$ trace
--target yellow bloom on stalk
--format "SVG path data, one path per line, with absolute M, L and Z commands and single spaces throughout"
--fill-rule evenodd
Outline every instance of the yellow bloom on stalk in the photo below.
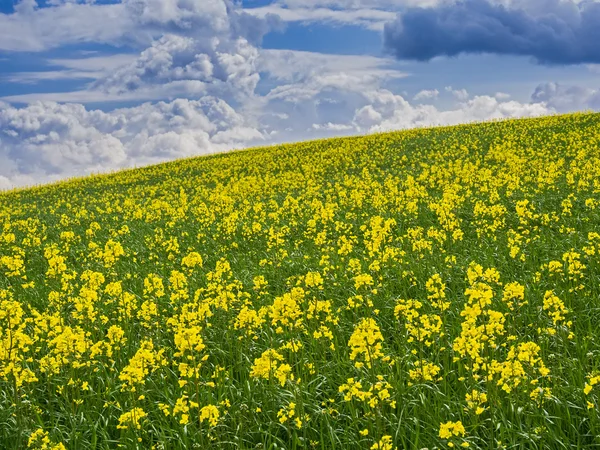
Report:
M 511 310 L 518 309 L 528 303 L 524 300 L 525 296 L 524 290 L 525 290 L 524 286 L 516 282 L 510 282 L 504 287 L 503 296 L 502 300 L 506 303 Z
M 515 346 L 511 346 L 506 359 L 504 362 L 492 361 L 489 368 L 489 380 L 493 379 L 496 375 L 499 377 L 496 383 L 499 386 L 507 393 L 509 393 L 522 384 L 529 380 L 536 383 L 538 378 L 543 378 L 549 375 L 549 371 L 540 356 L 541 348 L 535 342 L 525 342 Z
M 141 429 L 141 420 L 147 416 L 146 412 L 140 408 L 134 408 L 130 411 L 122 414 L 119 418 L 119 424 L 117 425 L 117 429 L 123 429 L 125 430 L 133 428 L 134 429 Z
M 546 311 L 552 320 L 555 326 L 564 321 L 568 311 L 563 302 L 551 291 L 546 291 L 544 296 L 543 305 L 543 310 Z
M 433 274 L 426 283 L 426 289 L 428 293 L 428 298 L 432 303 L 435 307 L 442 311 L 447 310 L 450 306 L 450 302 L 445 301 L 446 297 L 445 291 L 446 287 L 441 278 L 440 274 Z
M 201 352 L 205 347 L 205 345 L 201 334 L 202 328 L 198 326 L 178 326 L 173 340 L 178 351 L 173 355 L 177 357 L 181 356 L 188 352 L 192 351 L 197 352 Z
M 139 348 L 135 354 L 130 360 L 127 366 L 124 367 L 119 376 L 119 379 L 124 382 L 122 390 L 130 389 L 134 393 L 138 385 L 142 384 L 147 376 L 155 369 L 164 364 L 162 357 L 164 350 L 158 352 L 154 351 L 154 346 L 152 340 L 146 340 L 141 343 Z
M 313 287 L 318 289 L 322 289 L 324 280 L 319 272 L 308 272 L 305 276 L 305 284 L 307 288 L 309 288 Z
M 66 447 L 61 443 L 56 444 L 51 441 L 49 437 L 49 433 L 44 431 L 43 429 L 39 428 L 31 434 L 28 440 L 27 448 L 31 449 L 40 450 L 66 450 Z
M 423 360 L 421 360 L 414 363 L 415 368 L 408 371 L 411 380 L 420 382 L 435 381 L 439 381 L 438 376 L 441 370 L 440 366 Z
M 277 330 L 278 333 L 283 332 L 283 327 L 300 327 L 302 324 L 302 311 L 300 307 L 300 302 L 304 299 L 305 293 L 302 288 L 296 287 L 289 293 L 285 293 L 283 296 L 275 298 L 274 302 L 269 311 L 269 314 L 271 318 L 272 325 L 279 326 Z
M 109 239 L 105 245 L 103 256 L 104 263 L 106 267 L 112 267 L 116 262 L 119 258 L 125 255 L 125 251 L 120 243 Z
M 290 402 L 286 407 L 280 409 L 277 414 L 280 423 L 282 424 L 293 418 L 295 416 L 296 412 L 295 407 L 296 409 L 296 405 L 294 402 Z
M 353 361 L 360 357 L 364 360 L 368 367 L 371 367 L 372 361 L 383 357 L 382 348 L 383 337 L 377 324 L 373 318 L 364 318 L 356 327 L 349 340 L 348 345 L 351 349 L 350 358 Z M 363 364 L 357 361 L 355 365 L 359 367 Z
M 272 377 L 276 378 L 283 387 L 288 379 L 293 379 L 293 375 L 291 373 L 291 366 L 288 364 L 283 364 L 284 357 L 275 350 L 269 349 L 262 353 L 261 357 L 255 359 L 254 364 L 249 375 L 254 378 L 261 378 L 269 380 Z
M 345 384 L 343 384 L 338 388 L 339 392 L 344 394 L 344 401 L 350 401 L 355 398 L 362 401 L 369 400 L 372 396 L 372 392 L 369 390 L 365 391 L 361 382 L 357 381 L 353 378 L 349 378 Z
M 191 252 L 186 256 L 182 259 L 182 266 L 186 267 L 190 271 L 197 267 L 202 267 L 203 265 L 203 261 L 202 257 L 199 253 L 195 252 Z
M 243 306 L 236 318 L 234 322 L 234 329 L 238 330 L 239 329 L 245 330 L 247 335 L 254 335 L 256 330 L 262 326 L 266 320 L 264 318 L 265 312 L 264 308 L 257 312 L 247 306 Z
M 122 328 L 117 325 L 113 325 L 108 329 L 107 334 L 107 336 L 111 344 L 111 345 L 122 344 L 126 341 L 126 340 L 125 336 L 124 338 L 125 332 Z
M 201 408 L 200 413 L 200 421 L 204 422 L 206 421 L 212 427 L 217 426 L 219 420 L 220 414 L 218 408 L 214 405 L 208 405 Z
M 371 450 L 391 450 L 394 448 L 393 445 L 392 437 L 389 435 L 385 435 L 377 442 L 371 446 Z
M 149 274 L 144 280 L 144 289 L 143 293 L 147 296 L 153 296 L 159 298 L 163 297 L 165 294 L 162 278 L 155 274 Z
M 354 283 L 355 287 L 357 290 L 363 286 L 368 287 L 373 286 L 374 282 L 373 278 L 371 275 L 367 274 L 360 274 L 354 277 Z
M 264 276 L 260 275 L 259 276 L 255 276 L 253 279 L 253 289 L 256 291 L 260 291 L 264 289 L 268 286 L 268 282 L 265 278 Z
M 456 437 L 460 438 L 465 435 L 466 431 L 461 421 L 454 422 L 450 421 L 445 423 L 440 424 L 439 435 L 440 438 L 448 440 L 452 439 Z M 451 447 L 455 445 L 451 442 L 447 443 Z
M 487 401 L 487 394 L 474 389 L 471 392 L 466 394 L 467 409 L 474 411 L 477 416 L 481 414 L 487 409 L 483 406 Z
M 589 395 L 592 391 L 594 386 L 598 384 L 600 384 L 600 375 L 594 375 L 596 376 L 589 375 L 588 377 L 588 381 L 586 382 L 583 390 L 585 395 Z

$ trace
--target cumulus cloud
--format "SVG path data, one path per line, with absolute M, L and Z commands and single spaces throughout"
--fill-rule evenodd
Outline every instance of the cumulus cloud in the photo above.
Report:
M 386 24 L 384 32 L 384 44 L 388 51 L 400 59 L 426 61 L 438 56 L 455 56 L 465 53 L 487 53 L 529 56 L 539 63 L 550 64 L 572 64 L 600 62 L 600 10 L 600 3 L 589 1 L 579 3 L 561 0 L 553 0 L 522 2 L 491 2 L 487 0 L 460 0 L 456 2 L 443 2 L 435 6 L 424 8 L 420 7 L 408 8 L 399 14 L 394 22 Z
M 551 82 L 552 83 L 544 83 L 537 86 L 531 98 L 532 102 L 543 103 L 561 112 L 590 109 L 596 110 L 600 109 L 600 89 L 594 89 L 586 87 L 563 85 Z
M 379 109 L 383 112 L 381 122 L 370 127 L 369 132 L 435 125 L 447 125 L 486 120 L 522 117 L 532 117 L 555 112 L 544 104 L 528 103 L 522 103 L 514 101 L 502 102 L 491 96 L 477 96 L 470 100 L 455 107 L 444 110 L 440 110 L 431 105 L 421 105 L 417 106 L 411 105 L 402 98 L 390 93 L 374 95 L 374 107 Z
M 417 101 L 426 100 L 436 99 L 439 95 L 439 91 L 436 89 L 432 89 L 434 90 L 422 90 L 416 94 L 413 98 L 413 100 Z
M 181 85 L 182 81 L 195 81 L 196 92 L 203 92 L 207 84 L 219 83 L 235 94 L 252 94 L 260 77 L 256 70 L 256 61 L 258 57 L 258 50 L 243 38 L 238 38 L 233 41 L 220 41 L 219 39 L 201 40 L 170 34 L 166 34 L 141 53 L 135 61 L 118 69 L 112 74 L 98 80 L 91 86 L 90 90 L 98 90 L 114 94 L 121 94 L 159 86 L 160 91 L 168 91 L 174 85 Z
M 332 135 L 338 135 L 381 131 L 409 127 L 459 123 L 492 119 L 535 116 L 554 112 L 553 108 L 542 102 L 525 103 L 514 101 L 508 101 L 508 97 L 502 95 L 476 96 L 471 99 L 467 90 L 448 87 L 444 89 L 454 97 L 454 103 L 442 109 L 431 104 L 440 92 L 435 90 L 420 92 L 412 102 L 387 87 L 395 79 L 388 76 L 389 62 L 384 64 L 383 60 L 354 60 L 354 67 L 351 60 L 342 59 L 336 62 L 334 56 L 325 57 L 323 65 L 317 62 L 323 55 L 311 55 L 295 52 L 283 52 L 276 55 L 270 55 L 267 67 L 272 64 L 280 69 L 275 71 L 273 76 L 286 83 L 275 87 L 264 96 L 262 110 L 283 115 L 276 117 L 268 113 L 259 117 L 266 130 L 285 130 L 285 139 L 295 140 Z M 281 139 L 281 133 L 276 133 L 274 140 Z M 371 69 L 362 71 L 367 65 Z M 336 70 L 336 66 L 344 68 Z
M 103 57 L 83 58 L 84 62 L 79 64 L 77 60 L 54 60 L 68 69 L 47 72 L 13 74 L 5 81 L 31 83 L 50 79 L 89 78 L 95 80 L 82 90 L 62 93 L 27 94 L 7 97 L 3 100 L 16 102 L 49 101 L 83 102 L 151 100 L 210 95 L 221 97 L 230 102 L 240 101 L 253 94 L 260 77 L 256 67 L 258 56 L 258 46 L 265 33 L 280 26 L 279 18 L 270 14 L 258 18 L 245 12 L 238 3 L 231 0 L 123 0 L 117 4 L 65 4 L 61 1 L 59 5 L 6 15 L 0 14 L 0 50 L 4 42 L 2 22 L 30 25 L 41 23 L 42 27 L 26 34 L 43 38 L 38 46 L 25 45 L 25 49 L 34 50 L 54 46 L 55 38 L 63 45 L 74 41 L 85 40 L 102 43 L 130 43 L 140 49 L 140 53 L 132 60 L 132 54 L 122 58 L 120 66 L 98 69 Z M 80 15 L 97 20 L 106 28 L 112 30 L 109 37 L 95 31 L 94 24 L 88 29 L 75 29 L 71 22 L 79 22 Z M 119 15 L 119 21 L 105 20 L 107 12 Z M 52 24 L 53 28 L 44 28 L 50 19 L 56 19 L 59 26 Z M 118 59 L 104 57 L 104 62 L 115 63 Z M 57 30 L 62 30 L 59 40 L 56 35 Z
M 284 50 L 262 50 L 258 66 L 260 71 L 264 73 L 266 79 L 274 81 L 278 84 L 265 96 L 269 100 L 280 100 L 292 103 L 307 98 L 312 98 L 319 93 L 331 90 L 341 89 L 347 92 L 358 92 L 371 89 L 387 81 L 404 78 L 409 75 L 394 66 L 393 61 L 383 58 L 369 56 L 349 55 L 337 55 L 298 51 Z
M 455 89 L 451 86 L 445 86 L 445 91 L 451 94 L 455 98 L 460 101 L 465 101 L 469 98 L 469 94 L 466 89 L 462 88 L 463 89 Z
M 221 99 L 207 97 L 200 100 L 177 99 L 171 102 L 146 103 L 135 107 L 118 109 L 108 112 L 97 110 L 87 110 L 83 105 L 40 102 L 19 109 L 5 103 L 0 103 L 0 174 L 4 185 L 8 179 L 13 184 L 32 184 L 65 177 L 153 163 L 233 148 L 264 140 L 261 132 L 248 124 L 247 120 Z

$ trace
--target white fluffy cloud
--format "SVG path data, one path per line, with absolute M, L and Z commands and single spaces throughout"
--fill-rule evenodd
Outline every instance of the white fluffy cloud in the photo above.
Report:
M 406 128 L 436 125 L 446 125 L 494 119 L 499 119 L 521 117 L 532 117 L 540 115 L 553 113 L 554 110 L 541 103 L 522 103 L 514 101 L 500 101 L 496 98 L 491 96 L 476 96 L 472 99 L 445 110 L 441 110 L 431 105 L 411 105 L 402 97 L 386 91 L 378 91 L 367 94 L 371 102 L 371 107 L 380 117 L 379 121 L 369 124 L 362 124 L 358 121 L 361 115 L 361 110 L 357 111 L 356 122 L 361 125 L 361 129 L 375 132 Z
M 371 132 L 419 126 L 446 124 L 513 117 L 532 116 L 554 112 L 553 108 L 539 101 L 528 103 L 508 101 L 508 97 L 502 95 L 476 96 L 471 99 L 466 89 L 455 89 L 449 86 L 444 89 L 454 97 L 454 104 L 442 110 L 431 104 L 440 93 L 436 89 L 421 91 L 415 96 L 413 104 L 389 88 L 389 84 L 409 75 L 394 68 L 389 60 L 381 58 L 349 56 L 321 55 L 304 52 L 280 51 L 271 51 L 261 59 L 261 68 L 281 83 L 264 96 L 263 110 L 283 114 L 283 118 L 264 113 L 260 122 L 267 127 L 276 130 L 285 130 L 285 136 L 293 140 L 301 139 L 309 133 L 321 136 L 334 134 L 325 131 L 335 130 L 340 134 Z
M 595 89 L 584 87 L 563 85 L 556 83 L 545 83 L 537 86 L 532 96 L 532 102 L 542 102 L 555 109 L 561 112 L 565 112 L 589 109 L 596 110 L 600 109 L 600 89 Z
M 466 89 L 455 89 L 451 86 L 445 86 L 445 91 L 453 95 L 457 100 L 462 101 L 466 101 L 469 97 L 469 95 Z
M 36 103 L 20 109 L 0 102 L 0 178 L 5 186 L 7 180 L 13 184 L 32 184 L 65 177 L 153 163 L 184 157 L 214 152 L 260 142 L 263 138 L 262 133 L 248 125 L 242 116 L 222 100 L 210 97 L 199 100 L 178 99 L 171 102 L 147 103 L 134 107 L 105 112 L 98 110 L 88 110 L 81 104 Z
M 434 90 L 422 90 L 417 93 L 413 98 L 413 100 L 417 101 L 426 100 L 436 99 L 439 95 L 439 91 L 436 89 L 432 89 Z
M 143 90 L 153 89 L 161 93 L 166 92 L 187 82 L 190 88 L 194 87 L 194 93 L 201 93 L 216 85 L 221 89 L 226 89 L 235 94 L 252 95 L 260 76 L 255 69 L 259 51 L 244 38 L 238 38 L 233 41 L 222 41 L 216 38 L 205 41 L 167 33 L 142 52 L 135 61 L 118 69 L 112 74 L 98 80 L 89 89 L 117 95 Z
M 141 50 L 134 60 L 122 58 L 120 66 L 100 69 L 91 58 L 82 58 L 89 64 L 77 67 L 78 60 L 55 60 L 48 63 L 60 65 L 67 69 L 37 73 L 12 74 L 6 81 L 35 82 L 45 79 L 88 78 L 95 79 L 85 89 L 64 93 L 27 94 L 7 97 L 3 100 L 18 102 L 29 102 L 37 100 L 83 102 L 149 100 L 208 95 L 214 95 L 234 102 L 252 95 L 260 78 L 256 65 L 258 57 L 258 45 L 267 31 L 278 28 L 280 20 L 271 14 L 258 18 L 246 13 L 235 0 L 124 0 L 116 4 L 66 4 L 61 0 L 57 6 L 42 8 L 19 8 L 13 15 L 0 14 L 0 50 L 40 50 L 55 46 L 84 41 L 121 45 L 126 42 Z M 26 38 L 22 43 L 12 41 L 2 24 L 12 27 L 14 34 L 24 35 L 37 43 L 32 45 Z M 106 62 L 118 62 L 116 56 Z M 25 27 L 18 34 L 16 27 Z M 109 20 L 115 14 L 119 20 Z

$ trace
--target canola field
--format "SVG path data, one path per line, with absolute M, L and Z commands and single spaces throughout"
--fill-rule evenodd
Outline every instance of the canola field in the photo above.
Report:
M 0 194 L 0 448 L 5 449 L 446 449 L 579 449 L 600 447 L 600 114 L 581 114 L 417 130 L 246 150 Z

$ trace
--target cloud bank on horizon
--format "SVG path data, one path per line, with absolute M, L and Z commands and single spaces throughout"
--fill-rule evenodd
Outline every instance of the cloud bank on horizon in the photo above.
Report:
M 554 0 L 249 0 L 242 2 L 231 0 L 24 0 L 5 5 L 0 1 L 0 189 L 45 182 L 248 146 L 347 134 L 600 108 L 599 71 L 600 3 L 594 1 Z

